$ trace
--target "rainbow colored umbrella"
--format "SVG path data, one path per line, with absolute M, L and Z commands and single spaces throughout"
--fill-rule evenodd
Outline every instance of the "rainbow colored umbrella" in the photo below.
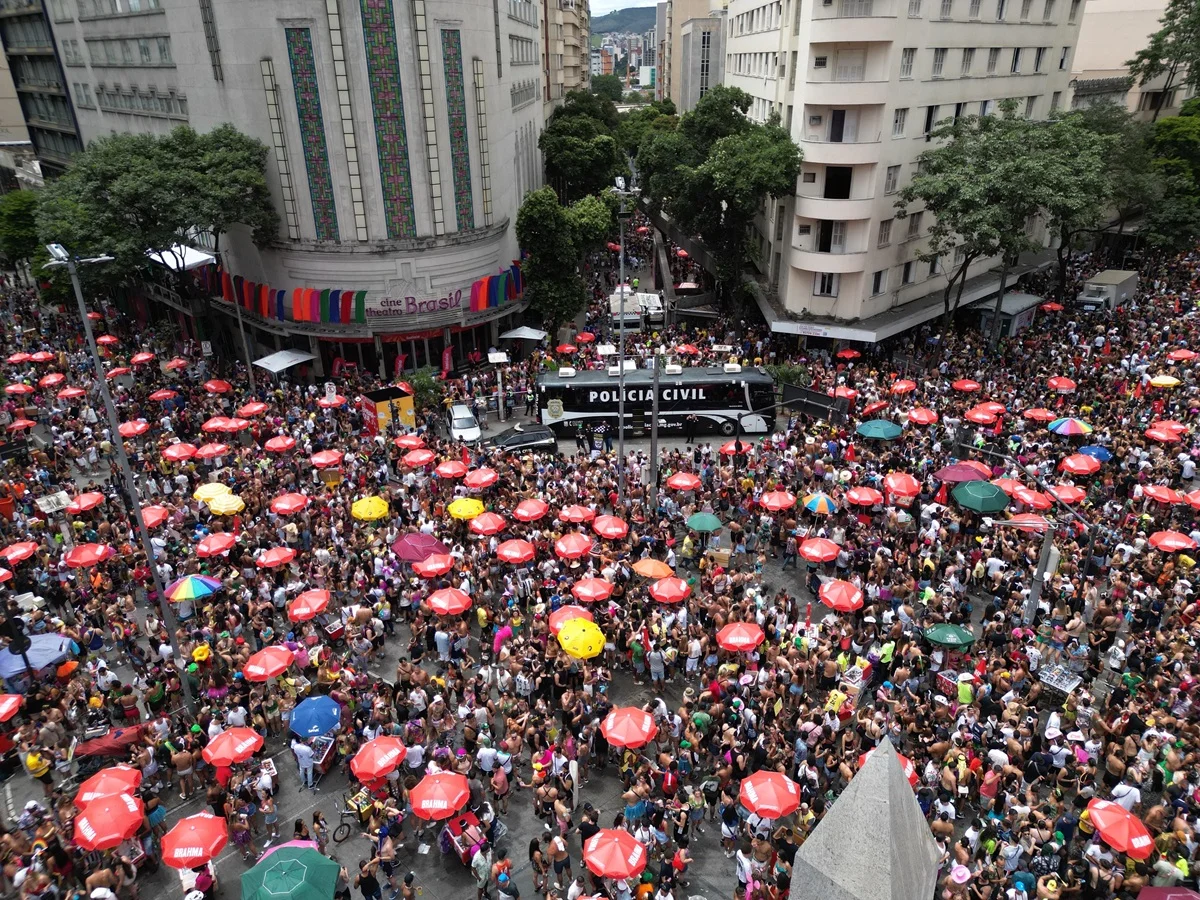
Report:
M 827 494 L 821 493 L 813 493 L 804 497 L 802 504 L 805 509 L 815 514 L 828 515 L 835 513 L 837 509 L 835 502 Z
M 188 575 L 177 580 L 166 588 L 166 597 L 173 602 L 181 602 L 187 600 L 196 600 L 213 594 L 222 589 L 222 583 L 217 579 L 204 576 Z
M 1094 429 L 1090 424 L 1080 419 L 1072 417 L 1055 419 L 1048 426 L 1048 430 L 1056 434 L 1066 436 L 1086 435 L 1092 433 Z

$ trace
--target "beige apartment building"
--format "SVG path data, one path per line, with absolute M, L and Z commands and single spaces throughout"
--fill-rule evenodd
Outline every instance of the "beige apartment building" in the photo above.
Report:
M 932 220 L 915 207 L 904 221 L 895 218 L 895 194 L 908 182 L 937 122 L 954 116 L 993 112 L 1001 99 L 1016 98 L 1021 115 L 1041 119 L 1065 103 L 1084 0 L 731 0 L 726 16 L 724 83 L 744 90 L 754 98 L 748 115 L 761 122 L 776 111 L 805 156 L 796 195 L 772 202 L 757 225 L 758 264 L 774 295 L 764 310 L 777 331 L 868 341 L 880 340 L 937 315 L 951 258 L 930 264 L 917 259 Z M 985 273 L 993 264 L 984 260 L 970 274 Z
M 661 97 L 669 97 L 678 107 L 683 108 L 682 101 L 683 33 L 685 24 L 693 20 L 704 19 L 722 16 L 730 0 L 668 0 L 659 4 L 658 27 Z M 694 49 L 699 52 L 698 44 Z

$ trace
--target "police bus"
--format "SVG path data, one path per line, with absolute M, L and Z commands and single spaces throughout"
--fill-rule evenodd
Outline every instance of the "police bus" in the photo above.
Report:
M 717 433 L 722 435 L 770 433 L 775 427 L 775 388 L 772 377 L 765 370 L 729 364 L 715 367 L 695 367 L 665 366 L 659 380 L 659 433 L 686 434 L 688 415 L 696 415 L 696 434 Z M 577 371 L 566 367 L 538 377 L 537 388 L 540 421 L 565 437 L 573 434 L 581 421 L 589 429 L 602 422 L 615 430 L 618 420 L 619 392 L 619 367 L 613 365 L 608 370 Z M 629 368 L 628 362 L 624 380 L 626 433 L 647 433 L 652 424 L 653 370 Z

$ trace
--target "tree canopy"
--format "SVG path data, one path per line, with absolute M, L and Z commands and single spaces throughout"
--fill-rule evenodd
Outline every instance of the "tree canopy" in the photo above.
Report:
M 30 190 L 17 190 L 0 197 L 0 251 L 13 266 L 18 268 L 30 261 L 41 248 L 36 221 L 36 213 L 40 194 Z
M 600 97 L 616 103 L 622 100 L 624 92 L 624 86 L 620 76 L 610 74 L 608 75 L 592 75 L 591 80 L 591 92 Z
M 1146 47 L 1126 64 L 1139 85 L 1144 86 L 1161 75 L 1166 77 L 1154 110 L 1154 119 L 1158 118 L 1164 101 L 1173 87 L 1181 81 L 1193 87 L 1200 87 L 1200 0 L 1169 0 L 1160 22 L 1160 29 L 1149 37 Z
M 615 136 L 619 121 L 615 106 L 611 101 L 583 91 L 572 91 L 567 96 L 563 105 L 556 109 L 538 141 L 544 156 L 547 176 L 567 198 L 579 198 L 602 191 L 612 184 L 615 177 L 625 171 L 626 166 Z

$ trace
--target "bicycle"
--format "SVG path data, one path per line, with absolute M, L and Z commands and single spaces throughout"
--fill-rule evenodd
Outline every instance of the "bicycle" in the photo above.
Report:
M 340 822 L 334 830 L 332 836 L 335 843 L 342 843 L 350 836 L 352 829 L 351 825 L 346 821 L 348 818 L 354 822 L 356 827 L 361 829 L 362 818 L 360 810 L 351 803 L 349 793 L 343 793 L 343 806 L 338 810 Z

